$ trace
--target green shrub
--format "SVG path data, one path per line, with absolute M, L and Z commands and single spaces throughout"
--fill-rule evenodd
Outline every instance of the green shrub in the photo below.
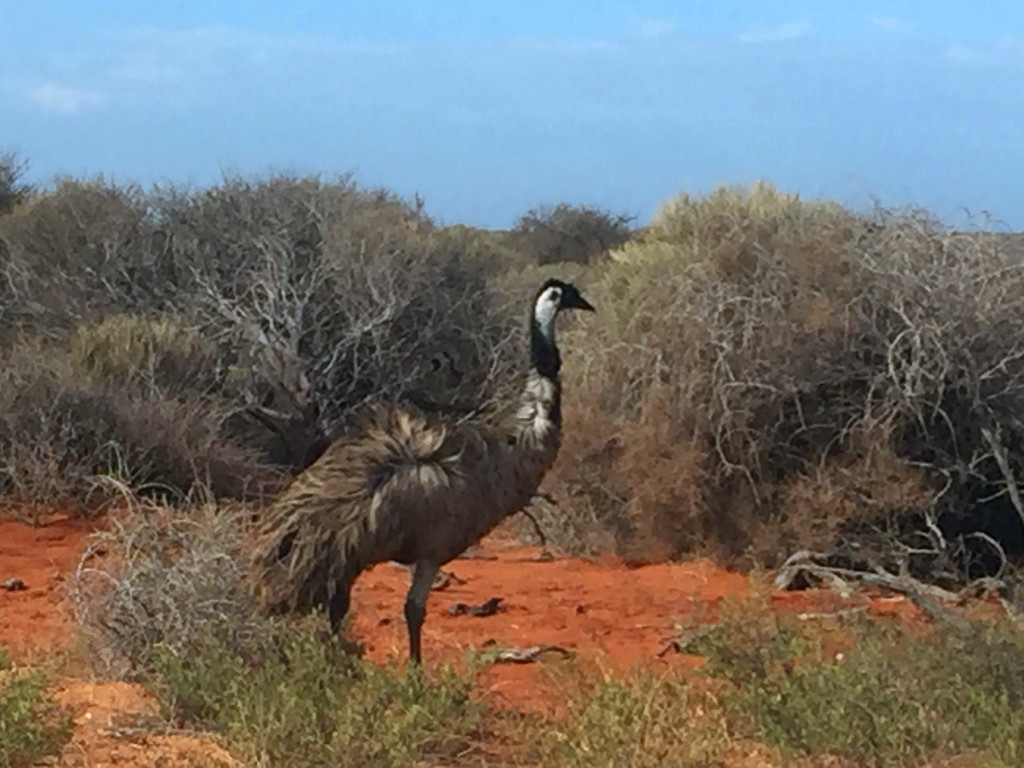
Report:
M 147 680 L 173 722 L 185 722 L 223 733 L 231 750 L 247 765 L 404 766 L 420 761 L 450 759 L 465 748 L 467 738 L 479 721 L 478 707 L 469 702 L 470 679 L 445 669 L 427 683 L 414 675 L 355 661 L 335 644 L 323 641 L 326 627 L 323 621 L 310 621 L 297 631 L 281 632 L 277 652 L 251 664 L 214 641 L 186 656 L 158 649 Z
M 688 645 L 687 651 L 708 655 L 707 672 L 734 684 L 724 701 L 738 733 L 763 740 L 793 755 L 834 754 L 864 766 L 918 765 L 942 755 L 981 752 L 996 755 L 1008 765 L 1018 764 L 1024 755 L 1024 690 L 1020 682 L 1024 666 L 1024 641 L 1011 630 L 978 624 L 936 627 L 922 638 L 865 619 L 848 624 L 839 632 L 819 632 L 768 616 L 749 618 L 732 620 Z
M 0 647 L 0 767 L 5 768 L 28 768 L 39 763 L 41 759 L 59 754 L 71 737 L 73 721 L 71 716 L 57 705 L 48 692 L 49 680 L 47 675 L 39 670 L 23 670 L 13 668 L 4 650 Z
M 152 319 L 135 316 L 114 314 L 106 317 L 97 324 L 79 326 L 71 342 L 71 359 L 91 382 L 122 387 L 141 384 L 148 385 L 162 391 L 179 392 L 186 391 L 201 392 L 214 384 L 217 361 L 216 350 L 193 329 L 168 316 Z
M 539 752 L 541 765 L 639 768 L 662 766 L 691 767 L 728 764 L 725 759 L 732 738 L 712 696 L 702 692 L 682 678 L 641 673 L 629 679 L 608 678 L 599 683 L 585 683 L 573 693 L 572 710 L 563 721 L 548 721 L 539 727 L 539 733 L 527 732 L 531 746 Z
M 1013 629 L 980 625 L 935 628 L 918 638 L 899 628 L 862 619 L 822 618 L 805 621 L 751 611 L 701 632 L 686 645 L 686 651 L 708 657 L 700 673 L 673 671 L 662 674 L 644 671 L 627 678 L 585 676 L 559 685 L 569 696 L 569 712 L 562 718 L 549 718 L 525 727 L 541 764 L 581 766 L 731 765 L 758 754 L 758 764 L 824 766 L 1020 765 L 1024 746 L 1024 703 L 1020 698 L 1024 643 Z

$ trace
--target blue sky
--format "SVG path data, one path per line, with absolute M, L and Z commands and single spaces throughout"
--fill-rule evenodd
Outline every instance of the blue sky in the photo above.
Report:
M 208 184 L 226 173 L 353 172 L 361 183 L 425 197 L 428 212 L 442 222 L 507 227 L 525 210 L 540 203 L 586 203 L 645 218 L 675 193 L 764 179 L 807 197 L 833 197 L 853 206 L 921 204 L 955 223 L 965 210 L 990 213 L 1002 226 L 1024 229 L 1024 2 L 737 2 L 572 1 L 358 0 L 278 3 L 213 0 L 169 3 L 0 0 L 0 151 L 14 150 L 31 163 L 30 180 L 45 183 L 56 174 L 103 175 L 122 181 Z

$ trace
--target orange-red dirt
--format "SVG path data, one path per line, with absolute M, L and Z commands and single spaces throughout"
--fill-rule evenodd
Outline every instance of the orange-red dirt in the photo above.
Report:
M 33 656 L 64 645 L 72 636 L 69 613 L 64 603 L 64 579 L 75 567 L 93 524 L 64 515 L 56 515 L 45 525 L 34 527 L 11 521 L 0 521 L 0 643 L 17 657 Z M 11 579 L 18 579 L 25 588 L 11 591 L 2 587 Z
M 423 637 L 427 667 L 446 659 L 460 660 L 467 649 L 506 649 L 548 645 L 561 647 L 612 671 L 623 672 L 636 665 L 698 664 L 701 659 L 664 651 L 682 623 L 714 620 L 724 600 L 742 600 L 751 591 L 750 579 L 703 561 L 631 567 L 614 558 L 541 560 L 539 549 L 519 546 L 509 534 L 499 531 L 477 547 L 474 556 L 455 560 L 445 567 L 453 576 L 446 588 L 432 591 Z M 21 579 L 25 591 L 0 590 L 0 642 L 17 659 L 31 661 L 72 643 L 75 630 L 65 600 L 65 581 L 83 551 L 91 524 L 59 515 L 46 525 L 36 528 L 12 522 L 0 522 L 0 587 L 9 579 Z M 200 760 L 231 765 L 231 758 L 209 741 L 190 736 L 155 736 L 123 725 L 156 714 L 155 702 L 136 685 L 66 680 L 58 697 L 76 716 L 75 738 L 61 765 L 147 765 L 186 766 Z M 374 662 L 407 658 L 407 639 L 402 610 L 410 574 L 398 565 L 382 564 L 362 575 L 355 585 L 348 633 Z M 481 691 L 495 707 L 542 711 L 558 708 L 558 697 L 541 673 L 546 663 L 490 665 L 480 676 Z M 893 612 L 913 616 L 917 611 L 904 598 L 840 598 L 827 590 L 777 593 L 770 600 L 777 610 L 827 612 L 862 604 L 872 612 Z M 493 616 L 448 615 L 452 603 L 480 604 L 493 597 L 501 597 L 500 610 Z

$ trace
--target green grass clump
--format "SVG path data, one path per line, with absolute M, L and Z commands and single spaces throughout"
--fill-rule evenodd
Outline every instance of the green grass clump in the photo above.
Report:
M 795 621 L 767 615 L 728 621 L 692 639 L 685 649 L 708 658 L 702 671 L 659 675 L 644 671 L 627 678 L 580 676 L 575 690 L 569 685 L 569 714 L 536 722 L 527 740 L 537 751 L 537 763 L 553 766 L 691 766 L 728 765 L 757 754 L 758 764 L 845 767 L 962 765 L 991 767 L 1024 765 L 1024 641 L 1014 630 L 978 624 L 933 628 L 924 636 L 915 636 L 900 628 L 863 620 L 845 624 Z
M 204 650 L 185 656 L 157 649 L 147 681 L 160 701 L 167 717 L 174 722 L 194 725 L 223 734 L 229 749 L 246 765 L 301 766 L 405 766 L 419 759 L 444 760 L 462 751 L 479 721 L 479 709 L 468 700 L 472 679 L 444 668 L 429 683 L 419 677 L 365 663 L 333 641 L 325 641 L 326 628 L 320 620 L 307 621 L 297 630 L 282 627 L 275 653 L 256 660 L 244 659 L 212 637 Z
M 93 325 L 79 325 L 71 342 L 71 358 L 90 380 L 124 386 L 129 383 L 142 383 L 169 391 L 200 390 L 212 384 L 211 372 L 217 365 L 215 350 L 194 328 L 170 316 L 151 318 L 120 314 L 114 314 Z
M 690 650 L 708 655 L 708 672 L 732 684 L 724 701 L 736 732 L 765 741 L 792 756 L 836 755 L 860 766 L 912 766 L 943 755 L 982 752 L 998 757 L 1009 765 L 1022 764 L 1024 751 L 1024 641 L 1008 629 L 977 624 L 934 628 L 926 637 L 915 637 L 901 630 L 866 621 L 848 628 L 848 641 L 837 643 L 837 636 L 783 625 L 770 617 L 760 621 L 733 622 L 693 644 Z
M 0 768 L 18 768 L 32 766 L 45 756 L 58 755 L 71 736 L 72 720 L 69 714 L 60 708 L 48 693 L 48 679 L 44 672 L 37 670 L 22 671 L 13 668 L 5 651 L 0 647 Z
M 698 766 L 719 765 L 728 750 L 731 738 L 713 697 L 697 689 L 684 679 L 671 676 L 661 677 L 642 672 L 631 679 L 609 678 L 595 684 L 584 684 L 574 696 L 571 714 L 563 720 L 546 722 L 533 740 L 542 752 L 541 764 L 549 766 L 579 766 L 637 768 L 654 768 L 658 766 Z

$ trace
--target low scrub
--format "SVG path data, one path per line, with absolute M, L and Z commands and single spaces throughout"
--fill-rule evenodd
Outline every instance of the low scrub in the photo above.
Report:
M 553 480 L 564 513 L 581 524 L 565 541 L 570 548 L 595 537 L 586 529 L 596 522 L 616 540 L 620 551 L 661 557 L 704 551 L 730 562 L 774 565 L 799 548 L 955 583 L 999 568 L 1002 553 L 1020 552 L 1023 540 L 1014 479 L 1024 476 L 1024 430 L 1017 415 L 1024 409 L 1024 259 L 1013 239 L 992 233 L 951 231 L 920 211 L 855 214 L 828 202 L 807 203 L 762 184 L 749 190 L 722 189 L 704 198 L 679 197 L 664 206 L 641 239 L 627 244 L 589 276 L 589 291 L 601 312 L 571 332 L 566 378 L 574 382 L 565 407 L 571 426 Z
M 427 760 L 440 765 L 463 751 L 480 720 L 480 707 L 468 700 L 473 678 L 444 669 L 431 673 L 429 682 L 394 668 L 383 668 L 359 661 L 325 638 L 325 621 L 307 621 L 299 628 L 280 635 L 275 654 L 253 661 L 242 658 L 215 640 L 186 657 L 160 646 L 145 678 L 171 722 L 185 723 L 221 733 L 231 751 L 246 765 L 301 766 L 404 766 Z
M 0 648 L 0 768 L 26 768 L 40 764 L 41 760 L 57 756 L 72 736 L 72 716 L 58 706 L 48 692 L 50 680 L 42 670 L 15 668 Z
M 349 178 L 277 177 L 252 180 L 232 178 L 200 191 L 118 185 L 103 179 L 58 181 L 51 189 L 32 190 L 0 217 L 0 350 L 5 364 L 0 376 L 0 492 L 17 501 L 40 499 L 77 506 L 90 496 L 95 475 L 112 474 L 134 486 L 165 486 L 168 494 L 186 495 L 199 486 L 219 496 L 257 495 L 280 476 L 306 467 L 335 435 L 343 434 L 369 399 L 408 400 L 423 408 L 466 416 L 494 410 L 505 397 L 519 317 L 510 322 L 487 285 L 484 246 L 454 231 L 437 229 L 421 210 L 386 192 L 358 189 Z
M 356 647 L 331 636 L 324 616 L 314 615 L 294 623 L 260 612 L 245 569 L 246 515 L 242 510 L 216 509 L 209 505 L 186 512 L 137 505 L 94 539 L 73 579 L 71 594 L 94 663 L 100 671 L 142 681 L 158 698 L 168 723 L 216 731 L 243 764 L 285 766 L 332 765 L 408 765 L 418 758 L 446 759 L 463 749 L 480 716 L 468 695 L 472 677 L 444 669 L 431 674 L 430 681 L 360 661 Z
M 1014 630 L 978 625 L 965 628 L 940 627 L 921 637 L 862 619 L 838 625 L 842 618 L 802 622 L 749 613 L 744 619 L 731 620 L 689 642 L 686 651 L 708 657 L 702 673 L 637 674 L 630 678 L 597 680 L 587 676 L 573 688 L 571 710 L 564 723 L 546 723 L 534 740 L 549 766 L 664 765 L 695 766 L 729 764 L 758 754 L 758 764 L 824 766 L 1020 765 L 1024 744 L 1024 702 L 1019 681 L 1024 661 L 1024 644 Z

